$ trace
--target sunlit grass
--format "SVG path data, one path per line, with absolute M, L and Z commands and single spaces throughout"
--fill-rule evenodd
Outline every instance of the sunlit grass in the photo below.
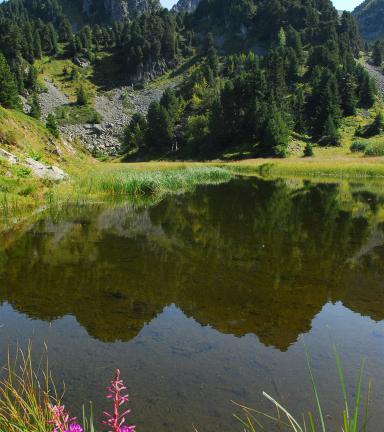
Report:
M 35 372 L 32 367 L 31 348 L 30 344 L 26 352 L 19 350 L 13 363 L 12 363 L 8 354 L 8 365 L 2 369 L 3 380 L 0 383 L 0 432 L 48 432 L 53 429 L 52 425 L 46 423 L 50 420 L 52 416 L 48 408 L 48 404 L 58 405 L 59 403 L 48 369 L 48 359 L 42 370 L 42 356 L 39 366 Z M 51 382 L 53 393 L 49 394 Z
M 325 154 L 317 149 L 315 149 L 316 157 L 312 158 L 265 159 L 257 159 L 221 164 L 226 168 L 238 173 L 247 172 L 290 174 L 303 175 L 312 177 L 323 176 L 328 176 L 345 178 L 372 177 L 384 177 L 384 158 L 380 157 L 370 157 L 368 158 L 356 153 L 349 156 L 336 154 L 332 157 L 329 153 Z
M 233 176 L 228 170 L 212 166 L 200 164 L 179 164 L 159 163 L 149 167 L 146 163 L 139 166 L 125 165 L 111 165 L 95 169 L 89 172 L 77 182 L 78 187 L 83 193 L 92 195 L 99 193 L 104 194 L 119 195 L 123 194 L 138 195 L 149 193 L 181 193 L 192 190 L 198 185 L 205 184 L 218 184 L 229 180 Z

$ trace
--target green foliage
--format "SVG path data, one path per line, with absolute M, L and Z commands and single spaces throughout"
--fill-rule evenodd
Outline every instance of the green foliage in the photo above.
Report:
M 71 125 L 88 123 L 89 124 L 93 124 L 97 123 L 97 121 L 101 120 L 95 109 L 87 105 L 88 106 L 75 105 L 70 109 L 69 114 L 64 118 L 58 118 L 58 123 L 61 125 Z M 60 108 L 56 108 L 56 113 L 63 113 L 63 112 Z M 64 112 L 65 114 L 70 107 L 63 107 Z
M 164 92 L 160 100 L 160 105 L 164 107 L 167 110 L 170 120 L 174 123 L 177 117 L 178 113 L 178 102 L 174 92 L 170 87 L 167 87 Z
M 315 155 L 311 144 L 308 142 L 305 147 L 303 156 L 306 157 L 314 157 Z
M 341 144 L 341 135 L 340 133 L 335 126 L 331 116 L 329 114 L 327 121 L 325 122 L 322 137 L 320 141 L 322 145 L 336 146 L 340 146 Z
M 21 110 L 21 106 L 18 94 L 18 87 L 15 78 L 10 69 L 3 54 L 0 51 L 0 103 L 3 107 L 12 109 L 16 109 Z
M 145 133 L 147 128 L 147 124 L 145 119 L 140 113 L 135 113 L 132 118 L 129 124 L 125 127 L 122 145 L 122 154 L 127 153 L 130 149 L 139 147 L 143 145 L 145 141 Z
M 364 152 L 365 156 L 384 156 L 384 143 L 381 139 L 380 141 L 376 140 L 375 141 L 371 141 L 366 145 L 365 150 Z
M 30 115 L 32 117 L 38 120 L 40 120 L 41 114 L 41 110 L 39 98 L 37 93 L 33 93 L 33 98 L 31 106 Z
M 350 151 L 353 152 L 364 152 L 366 148 L 367 144 L 367 141 L 363 140 L 355 140 L 350 146 Z
M 81 106 L 85 106 L 88 105 L 88 96 L 86 92 L 82 83 L 81 83 L 77 90 L 77 104 Z
M 47 128 L 52 134 L 55 138 L 58 138 L 60 134 L 57 128 L 55 117 L 53 114 L 48 114 L 46 125 Z
M 165 107 L 160 105 L 157 101 L 152 101 L 148 108 L 147 121 L 147 129 L 145 138 L 145 142 L 148 147 L 152 147 L 153 146 L 157 148 L 164 146 L 170 145 L 172 138 L 173 134 L 172 125 L 172 121 Z

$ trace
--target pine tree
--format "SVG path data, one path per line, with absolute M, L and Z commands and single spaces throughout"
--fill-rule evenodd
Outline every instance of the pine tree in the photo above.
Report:
M 384 117 L 381 111 L 378 111 L 375 118 L 374 123 L 374 124 L 379 131 L 383 130 L 384 128 Z
M 16 62 L 16 64 L 14 68 L 15 79 L 17 83 L 18 89 L 18 93 L 20 94 L 24 93 L 25 88 L 24 85 L 24 74 L 22 70 L 18 64 Z
M 360 102 L 365 105 L 369 107 L 373 106 L 375 102 L 375 93 L 373 84 L 370 77 L 368 73 L 366 73 L 364 77 L 363 82 L 361 86 L 360 97 Z
M 214 47 L 210 47 L 208 50 L 207 57 L 207 61 L 209 65 L 209 66 L 213 72 L 213 75 L 216 77 L 218 75 L 219 67 L 219 59 L 217 51 Z
M 220 98 L 216 98 L 213 102 L 210 109 L 209 114 L 209 129 L 212 136 L 216 140 L 220 142 L 224 136 L 225 130 L 225 125 L 223 115 L 223 110 Z
M 86 92 L 82 83 L 81 83 L 78 89 L 77 90 L 77 104 L 83 106 L 88 105 L 88 97 Z
M 3 107 L 12 109 L 16 109 L 21 110 L 21 105 L 20 100 L 18 94 L 18 89 L 16 81 L 14 76 L 11 72 L 10 68 L 5 59 L 4 55 L 0 51 L 0 103 Z
M 147 119 L 147 125 L 148 125 L 145 137 L 145 142 L 147 146 L 151 147 L 153 146 L 159 148 L 165 145 L 170 144 L 172 137 L 172 123 L 169 117 L 167 110 L 156 101 L 152 101 L 148 108 Z
M 167 111 L 172 122 L 173 123 L 174 123 L 177 117 L 178 109 L 178 102 L 174 92 L 170 87 L 167 87 L 164 92 L 160 100 L 160 105 L 164 107 Z
M 77 81 L 79 77 L 79 73 L 75 66 L 73 66 L 71 71 L 70 76 L 71 81 L 76 82 L 77 82 Z
M 281 27 L 278 34 L 278 42 L 279 46 L 280 46 L 284 47 L 286 44 L 286 35 L 284 29 Z
M 40 120 L 41 114 L 41 110 L 39 98 L 37 93 L 33 93 L 33 101 L 31 105 L 31 109 L 29 113 L 31 117 L 36 118 L 34 119 Z
M 302 87 L 300 87 L 295 98 L 294 104 L 295 122 L 295 131 L 299 133 L 304 133 L 305 131 L 304 107 L 305 101 L 305 97 L 304 92 Z
M 58 130 L 57 127 L 55 117 L 54 115 L 50 113 L 47 118 L 46 125 L 47 128 L 55 138 L 59 138 L 60 135 Z
M 375 65 L 376 65 L 380 66 L 383 60 L 383 42 L 379 39 L 377 39 L 374 44 L 372 50 L 372 59 Z
M 145 133 L 147 128 L 147 124 L 144 117 L 138 113 L 134 113 L 129 124 L 125 127 L 121 154 L 125 154 L 132 148 L 136 147 L 140 147 L 144 142 Z
M 300 33 L 295 30 L 290 24 L 286 35 L 286 43 L 287 47 L 291 47 L 295 50 L 297 58 L 301 63 L 303 57 L 302 50 L 302 45 L 301 40 Z
M 37 59 L 41 59 L 42 55 L 42 51 L 40 38 L 39 33 L 35 30 L 33 38 L 34 42 L 33 43 L 33 50 L 34 58 Z
M 35 86 L 37 82 L 38 73 L 36 67 L 32 66 L 30 66 L 27 73 L 26 80 L 26 84 L 28 88 L 31 88 Z
M 331 115 L 329 115 L 324 125 L 322 137 L 320 141 L 318 142 L 325 144 L 325 145 L 336 146 L 340 146 L 341 144 L 341 137 L 340 133 L 335 126 L 335 125 L 332 119 Z
M 214 40 L 212 35 L 210 31 L 205 37 L 202 47 L 203 47 L 203 55 L 207 55 L 210 48 L 213 47 L 214 47 Z

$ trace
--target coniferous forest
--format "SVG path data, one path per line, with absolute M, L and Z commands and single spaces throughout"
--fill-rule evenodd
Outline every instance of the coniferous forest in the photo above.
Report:
M 351 13 L 345 12 L 340 16 L 329 0 L 201 0 L 194 13 L 153 8 L 150 12 L 130 15 L 121 21 L 101 20 L 100 6 L 95 5 L 94 17 L 74 34 L 69 19 L 55 0 L 10 0 L 0 4 L 0 104 L 7 108 L 22 109 L 17 94 L 28 94 L 31 101 L 30 115 L 40 119 L 38 94 L 44 91 L 35 62 L 45 56 L 70 60 L 77 56 L 84 57 L 92 64 L 101 64 L 97 53 L 107 50 L 113 53 L 121 73 L 126 76 L 126 83 L 136 83 L 139 70 L 143 71 L 142 87 L 151 80 L 146 71 L 161 63 L 165 71 L 177 71 L 184 67 L 182 78 L 175 90 L 167 87 L 160 101 L 151 102 L 146 116 L 134 113 L 121 138 L 121 154 L 128 154 L 132 149 L 143 146 L 152 152 L 171 147 L 187 148 L 189 157 L 203 158 L 214 154 L 217 149 L 231 147 L 232 143 L 257 144 L 252 155 L 267 157 L 285 157 L 290 136 L 294 133 L 312 138 L 314 142 L 324 146 L 337 146 L 341 144 L 340 128 L 343 117 L 355 116 L 358 108 L 371 108 L 379 97 L 375 83 L 359 60 L 368 45 L 360 38 L 357 23 Z M 227 29 L 233 37 L 253 38 L 266 48 L 265 55 L 259 57 L 250 50 L 218 52 L 212 31 L 221 27 Z M 372 61 L 379 66 L 383 60 L 384 44 L 379 40 L 372 47 Z M 76 71 L 73 67 L 71 78 L 75 79 Z

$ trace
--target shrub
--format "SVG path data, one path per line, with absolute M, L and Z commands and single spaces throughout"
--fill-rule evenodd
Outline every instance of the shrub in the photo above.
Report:
M 302 156 L 307 157 L 311 157 L 315 156 L 313 150 L 313 149 L 310 143 L 306 143 L 306 145 L 304 151 L 304 155 Z
M 364 152 L 365 156 L 384 156 L 384 142 L 370 142 L 366 147 Z
M 364 149 L 365 151 L 367 145 L 367 141 L 362 140 L 358 140 L 356 141 L 355 141 L 351 144 L 350 149 L 351 152 L 364 152 Z

